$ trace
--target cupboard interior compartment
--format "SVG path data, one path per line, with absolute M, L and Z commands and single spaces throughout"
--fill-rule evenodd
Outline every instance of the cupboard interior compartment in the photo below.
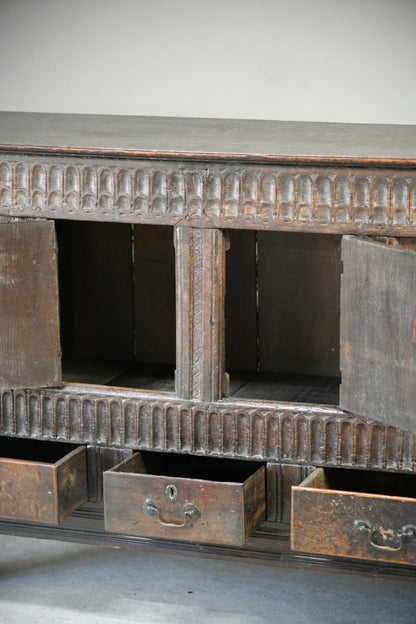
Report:
M 1 437 L 0 442 L 0 517 L 4 519 L 54 524 L 58 524 L 88 499 L 86 450 L 83 446 L 45 441 Z
M 172 227 L 164 226 L 67 221 L 58 221 L 56 225 L 58 245 L 61 337 L 63 372 L 63 381 L 71 383 L 86 383 L 122 387 L 174 391 L 175 348 L 175 259 Z
M 136 452 L 128 459 L 104 473 L 104 493 L 105 529 L 111 532 L 196 542 L 236 545 L 243 545 L 257 525 L 265 519 L 266 498 L 265 491 L 265 466 L 257 462 L 149 452 Z
M 225 317 L 226 321 L 226 369 L 230 375 L 230 395 L 239 398 L 259 399 L 333 405 L 338 405 L 340 376 L 339 363 L 341 244 L 341 236 L 318 234 L 230 230 L 230 248 L 227 253 Z

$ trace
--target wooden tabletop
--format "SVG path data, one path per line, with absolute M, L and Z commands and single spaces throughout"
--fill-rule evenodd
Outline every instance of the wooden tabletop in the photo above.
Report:
M 335 164 L 389 166 L 416 166 L 416 126 L 243 120 L 95 115 L 0 112 L 0 152 L 49 153 L 205 161 L 241 161 L 263 163 Z

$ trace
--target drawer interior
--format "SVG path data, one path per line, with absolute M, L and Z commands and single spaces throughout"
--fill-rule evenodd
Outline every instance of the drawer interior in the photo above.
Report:
M 63 372 L 63 381 L 71 383 L 87 383 L 122 387 L 174 391 L 174 374 L 176 358 L 175 261 L 172 226 L 164 226 L 68 221 L 56 221 L 58 251 L 61 337 Z
M 385 472 L 352 470 L 333 468 L 318 468 L 301 483 L 299 487 L 303 487 L 369 494 L 375 494 L 385 496 L 397 496 L 411 498 L 416 498 L 416 474 L 400 474 Z
M 56 463 L 78 447 L 78 445 L 63 443 L 59 443 L 26 439 L 0 437 L 0 457 L 11 459 L 21 459 L 26 461 L 37 462 L 52 464 Z
M 111 470 L 119 472 L 149 474 L 157 476 L 174 477 L 223 482 L 243 483 L 264 464 L 257 462 L 249 462 L 241 460 L 221 459 L 185 455 L 148 452 L 140 452 L 135 454 Z
M 340 376 L 339 363 L 341 245 L 341 237 L 336 235 L 282 232 L 262 232 L 230 230 L 230 249 L 227 253 L 226 298 L 226 367 L 230 374 L 230 394 L 234 397 L 338 405 Z

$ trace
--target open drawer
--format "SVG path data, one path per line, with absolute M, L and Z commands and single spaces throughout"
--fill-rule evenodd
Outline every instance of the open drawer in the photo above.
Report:
M 291 546 L 293 550 L 313 553 L 410 564 L 416 564 L 416 475 L 318 468 L 298 486 L 292 486 Z
M 5 519 L 53 524 L 58 524 L 87 499 L 87 485 L 86 452 L 85 448 L 68 444 L 11 438 L 0 438 L 0 518 Z
M 257 524 L 265 518 L 265 468 L 258 463 L 156 453 L 137 453 L 104 473 L 104 491 L 105 529 L 112 532 L 198 542 L 234 545 L 243 545 Z

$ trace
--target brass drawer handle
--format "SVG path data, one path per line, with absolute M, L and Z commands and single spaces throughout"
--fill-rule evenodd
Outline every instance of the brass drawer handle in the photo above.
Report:
M 355 530 L 360 533 L 368 533 L 368 540 L 370 545 L 375 548 L 383 551 L 396 552 L 402 550 L 404 543 L 407 539 L 416 538 L 416 525 L 404 525 L 395 536 L 393 533 L 393 540 L 397 542 L 397 546 L 390 546 L 383 544 L 378 544 L 374 539 L 375 535 L 380 534 L 376 529 L 369 521 L 356 519 L 353 525 Z
M 151 517 L 155 517 L 157 522 L 162 526 L 166 527 L 177 528 L 182 528 L 186 525 L 188 520 L 197 520 L 200 516 L 200 510 L 196 506 L 191 503 L 187 503 L 183 506 L 182 510 L 184 517 L 184 521 L 181 523 L 177 523 L 167 522 L 162 519 L 161 515 L 161 511 L 158 505 L 151 498 L 147 498 L 144 503 L 144 509 L 147 515 Z

